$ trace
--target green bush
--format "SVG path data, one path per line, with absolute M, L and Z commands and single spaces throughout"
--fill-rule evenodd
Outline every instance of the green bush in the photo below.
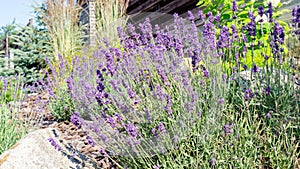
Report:
M 73 101 L 72 100 L 71 96 L 68 90 L 64 89 L 60 90 L 62 91 L 56 93 L 54 97 L 50 99 L 49 107 L 50 107 L 51 112 L 55 118 L 59 121 L 62 121 L 69 120 L 71 116 L 75 110 Z

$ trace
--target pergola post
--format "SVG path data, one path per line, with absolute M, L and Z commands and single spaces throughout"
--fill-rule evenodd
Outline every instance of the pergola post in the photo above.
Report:
M 95 5 L 95 0 L 89 0 L 89 6 L 88 4 L 89 8 L 89 42 L 90 46 L 96 46 L 96 37 L 97 39 L 96 32 L 96 22 Z

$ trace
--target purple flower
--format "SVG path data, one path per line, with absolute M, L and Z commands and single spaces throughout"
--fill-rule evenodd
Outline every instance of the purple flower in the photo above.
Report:
M 91 145 L 93 148 L 95 146 L 95 142 L 94 141 L 90 136 L 86 136 L 86 139 L 89 145 Z
M 223 98 L 221 98 L 217 101 L 222 105 L 224 105 L 225 102 Z
M 215 34 L 214 23 L 213 25 L 210 21 L 206 23 L 205 23 L 203 27 L 204 27 L 202 31 L 202 33 L 204 37 L 207 41 L 207 47 L 210 47 L 211 49 L 215 49 L 215 41 L 216 37 Z
M 297 15 L 297 11 L 298 7 L 296 5 L 294 8 L 293 6 L 292 13 L 292 21 L 293 25 L 295 23 L 297 23 L 297 17 L 296 19 Z
M 99 134 L 99 136 L 104 142 L 108 142 L 109 140 L 109 138 L 104 134 Z
M 279 50 L 279 46 L 278 43 L 281 44 L 285 43 L 284 42 L 284 38 L 285 36 L 283 27 L 280 26 L 278 22 L 275 21 L 274 24 L 274 29 L 271 33 L 272 37 L 272 40 L 270 45 L 273 49 L 276 54 Z
M 269 56 L 267 55 L 265 55 L 264 59 L 267 60 L 269 59 Z
M 173 140 L 174 143 L 178 143 L 178 136 L 176 135 L 174 135 Z
M 163 123 L 159 122 L 159 126 L 158 124 L 157 129 L 161 134 L 164 134 L 166 131 L 165 127 Z
M 56 146 L 56 142 L 55 141 L 52 137 L 47 140 L 51 143 L 52 146 Z
M 149 122 L 153 121 L 152 120 L 149 109 L 146 108 L 145 110 L 146 116 Z
M 233 0 L 232 6 L 232 10 L 233 12 L 237 12 L 238 8 L 236 1 L 237 0 Z
M 248 36 L 252 36 L 255 37 L 256 35 L 256 27 L 255 18 L 253 12 L 250 11 L 248 12 L 249 18 L 252 20 L 247 24 L 246 29 L 247 27 Z
M 166 72 L 162 69 L 164 68 L 159 67 L 157 70 L 157 71 L 165 85 L 168 86 L 169 82 L 168 84 L 168 78 Z
M 166 97 L 167 105 L 164 107 L 165 109 L 168 113 L 168 115 L 171 115 L 172 113 L 172 108 L 173 102 L 172 104 L 171 96 L 167 94 L 164 96 Z
M 126 130 L 129 135 L 133 137 L 137 137 L 138 134 L 137 131 L 138 133 L 137 129 L 133 124 L 129 123 L 126 125 Z
M 7 90 L 8 83 L 8 79 L 6 78 L 4 78 L 3 82 L 3 86 L 2 91 L 5 93 Z
M 115 128 L 115 123 L 114 119 L 110 116 L 108 116 L 107 119 L 108 122 L 112 128 Z
M 263 6 L 259 6 L 258 8 L 258 12 L 259 16 L 261 16 L 262 17 L 264 13 L 264 9 Z
M 99 82 L 96 88 L 99 92 L 103 92 L 105 88 L 105 87 L 102 82 Z
M 159 169 L 160 167 L 160 165 L 153 165 L 153 167 L 152 165 L 153 169 Z
M 195 18 L 192 12 L 190 11 L 188 11 L 188 19 L 191 21 L 193 21 Z
M 220 15 L 218 13 L 215 17 L 215 21 L 220 22 Z
M 253 64 L 252 71 L 255 73 L 257 73 L 259 68 L 258 67 L 256 64 Z
M 121 115 L 119 114 L 121 113 L 119 113 L 115 114 L 115 115 L 117 122 L 121 122 L 123 119 Z
M 164 124 L 161 122 L 159 122 L 159 125 L 152 129 L 152 133 L 156 138 L 158 136 L 158 132 L 162 135 L 164 135 L 166 131 Z
M 79 112 L 76 111 L 71 115 L 70 120 L 79 130 L 81 127 L 80 118 L 79 120 L 80 115 Z
M 219 39 L 217 43 L 217 47 L 220 48 L 225 48 L 229 46 L 229 37 L 230 39 L 229 28 L 226 26 L 225 26 L 221 29 Z
M 261 45 L 261 41 L 258 41 L 257 46 L 260 47 Z
M 99 80 L 104 81 L 103 75 L 100 70 L 97 70 L 96 72 L 98 79 L 101 79 Z
M 237 29 L 235 25 L 231 25 L 232 33 L 232 38 L 235 39 L 233 38 L 237 39 L 238 37 L 238 33 Z
M 234 13 L 232 17 L 232 19 L 236 19 L 237 17 L 235 13 Z
M 159 100 L 162 101 L 164 97 L 164 94 L 160 85 L 156 85 L 156 92 L 155 93 Z
M 272 21 L 273 23 L 273 18 L 272 20 L 273 14 L 272 4 L 270 1 L 268 5 L 268 10 L 266 12 L 267 16 L 268 16 L 270 24 Z
M 156 136 L 157 138 L 158 134 L 156 131 L 156 128 L 153 128 L 151 131 L 155 138 Z
M 211 162 L 211 165 L 214 166 L 215 166 L 216 161 L 217 160 L 213 157 L 210 162 Z
M 252 21 L 255 20 L 254 13 L 250 11 L 249 10 L 248 15 L 249 17 Z
M 247 101 L 254 97 L 254 95 L 251 90 L 252 89 L 246 89 L 244 95 L 245 100 Z
M 269 120 L 271 117 L 271 113 L 269 111 L 266 115 L 266 116 Z
M 54 148 L 58 150 L 59 151 L 61 151 L 61 147 L 57 144 L 53 138 L 52 137 L 48 139 L 48 140 Z
M 239 134 L 237 133 L 235 138 L 236 138 L 237 141 L 239 138 Z
M 209 11 L 206 15 L 207 18 L 212 16 L 212 12 Z
M 300 25 L 300 6 L 297 6 L 293 8 L 292 13 L 292 24 L 293 22 L 292 26 L 297 29 Z M 294 32 L 298 35 L 299 35 L 300 31 L 298 31 Z
M 233 124 L 227 125 L 229 124 L 225 124 L 224 127 L 224 131 L 226 135 L 228 135 L 232 133 L 233 131 L 232 127 L 233 129 Z
M 100 150 L 99 150 L 102 155 L 106 154 L 105 150 L 103 149 L 105 148 L 100 148 Z
M 128 87 L 127 90 L 129 96 L 132 100 L 136 95 L 136 94 L 132 89 Z
M 208 70 L 204 68 L 203 72 L 204 76 L 204 77 L 208 78 L 209 77 L 209 73 Z
M 205 15 L 204 15 L 202 10 L 199 10 L 198 13 L 198 17 L 199 15 L 200 19 L 203 19 L 201 20 L 205 19 Z
M 200 111 L 198 111 L 198 118 L 201 118 L 202 112 Z
M 271 90 L 271 87 L 269 86 L 268 85 L 265 89 L 266 96 L 267 95 L 269 95 Z

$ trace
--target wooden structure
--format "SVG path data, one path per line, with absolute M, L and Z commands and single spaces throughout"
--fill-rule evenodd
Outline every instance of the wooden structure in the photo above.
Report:
M 197 13 L 199 9 L 196 5 L 200 0 L 129 0 L 128 6 L 126 11 L 126 15 L 127 14 L 133 17 L 131 19 L 138 23 L 143 20 L 147 17 L 151 18 L 152 23 L 157 23 L 164 22 L 171 18 L 164 18 L 157 16 L 149 16 L 150 13 L 171 14 L 167 17 L 169 17 L 175 13 L 182 17 L 187 18 L 187 11 L 194 13 L 195 19 L 197 26 L 199 26 L 198 20 L 199 20 Z M 95 4 L 95 0 L 76 0 L 82 6 L 83 10 L 81 15 L 80 20 L 83 24 L 88 24 L 90 29 L 86 32 L 89 36 L 89 43 L 94 46 L 96 42 L 96 27 Z M 300 0 L 280 0 L 283 4 L 282 9 L 291 9 L 293 6 L 300 5 Z M 280 17 L 280 20 L 286 21 L 290 21 L 291 17 L 291 13 L 287 13 Z
M 190 10 L 196 9 L 196 4 L 197 4 L 199 0 L 143 0 L 130 0 L 129 3 L 129 5 L 127 9 L 127 14 L 131 15 L 133 14 L 145 12 L 156 12 L 168 14 L 172 14 L 177 13 L 180 15 L 184 14 L 185 13 L 189 10 Z
M 172 14 L 177 13 L 184 18 L 187 14 L 187 11 L 191 11 L 197 13 L 199 9 L 196 6 L 199 0 L 129 0 L 127 9 L 126 14 L 133 16 L 132 20 L 138 22 L 144 19 L 150 12 L 154 12 L 164 14 L 169 14 L 174 15 Z M 81 24 L 88 24 L 89 30 L 86 32 L 89 37 L 89 45 L 94 46 L 96 42 L 96 25 L 95 4 L 95 0 L 76 0 L 82 7 L 82 12 L 80 18 Z M 157 17 L 155 18 L 151 18 L 151 20 L 156 22 L 160 22 L 160 20 L 166 21 L 169 18 L 163 18 Z M 147 13 L 149 13 L 144 16 L 140 15 L 136 15 L 134 14 Z
M 4 44 L 3 42 L 3 47 L 1 47 L 1 50 L 5 50 L 5 52 L 4 56 L 0 56 L 1 60 L 5 61 L 4 62 L 4 65 L 3 65 L 5 69 L 14 69 L 14 53 L 9 50 L 10 46 L 9 45 L 9 37 L 10 36 L 6 35 L 4 41 L 3 39 Z

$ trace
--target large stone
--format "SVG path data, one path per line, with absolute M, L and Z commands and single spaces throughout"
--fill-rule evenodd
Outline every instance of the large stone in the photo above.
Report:
M 266 74 L 265 70 L 261 69 L 258 69 L 260 70 L 256 73 L 254 73 L 249 70 L 245 71 L 241 71 L 238 75 L 237 73 L 229 77 L 229 81 L 234 80 L 238 80 L 239 77 L 239 82 L 242 88 L 246 89 L 249 88 L 251 83 L 255 86 L 257 86 L 260 82 L 260 85 L 265 87 L 267 84 L 266 78 Z M 296 76 L 291 76 L 289 77 L 285 72 L 277 70 L 276 68 L 270 76 L 270 83 L 278 83 L 279 80 L 281 84 L 281 85 L 290 83 L 291 86 L 294 86 L 295 89 L 300 89 L 300 79 Z M 293 77 L 294 81 L 292 82 L 291 80 Z M 278 78 L 274 78 L 277 76 L 278 76 Z
M 62 145 L 59 140 L 57 136 L 56 130 L 52 128 L 47 128 L 38 130 L 32 132 L 27 135 L 16 144 L 8 150 L 3 153 L 0 157 L 0 169 L 52 169 L 89 168 L 98 168 L 92 163 L 88 162 L 87 157 L 83 157 L 75 151 L 70 151 L 67 146 Z M 52 138 L 57 143 L 61 150 L 59 151 L 49 142 L 48 138 Z

